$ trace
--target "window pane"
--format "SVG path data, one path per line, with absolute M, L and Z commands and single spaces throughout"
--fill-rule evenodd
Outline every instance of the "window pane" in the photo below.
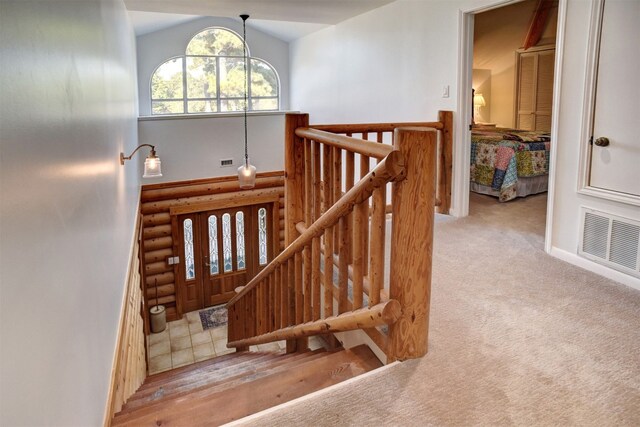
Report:
M 188 101 L 187 105 L 188 113 L 212 113 L 217 112 L 217 103 L 215 99 L 211 100 L 203 101 Z
M 219 28 L 211 28 L 203 31 L 194 36 L 189 43 L 186 50 L 186 55 L 218 55 L 243 56 L 243 44 L 241 38 L 233 32 Z
M 220 111 L 223 112 L 231 112 L 244 111 L 244 99 L 231 99 L 233 100 L 222 99 L 220 105 L 221 106 Z
M 182 79 L 183 67 L 183 58 L 175 58 L 165 62 L 157 68 L 152 77 L 151 86 L 151 95 L 152 99 L 175 99 L 183 97 L 183 83 Z
M 271 96 L 276 97 L 278 96 L 278 79 L 275 70 L 270 65 L 263 61 L 258 59 L 251 59 L 251 93 L 253 97 Z
M 186 57 L 187 83 L 187 98 L 216 98 L 216 62 L 215 58 L 192 57 Z
M 223 249 L 223 254 L 224 272 L 229 272 L 233 270 L 232 253 L 231 230 L 231 218 L 230 214 L 226 213 L 222 216 Z
M 245 254 L 244 226 L 244 216 L 243 212 L 236 212 L 236 235 L 237 257 L 237 266 L 238 270 L 246 269 Z
M 184 113 L 184 106 L 183 101 L 152 101 L 152 114 L 180 114 Z
M 258 227 L 259 235 L 258 233 L 259 241 L 259 265 L 266 265 L 268 256 L 267 245 L 267 217 L 265 208 L 260 208 L 258 211 Z
M 195 278 L 194 250 L 193 245 L 193 225 L 191 219 L 186 219 L 183 224 L 184 234 L 185 262 L 185 272 L 186 280 L 190 280 Z
M 210 272 L 211 276 L 219 273 L 218 258 L 218 251 L 217 228 L 217 218 L 214 214 L 208 217 L 209 237 L 209 252 Z
M 240 58 L 219 57 L 220 69 L 220 97 L 239 97 L 244 98 L 244 59 Z
M 259 110 L 278 110 L 278 102 L 277 98 L 264 98 L 262 99 L 252 99 L 251 105 L 252 110 L 258 111 Z

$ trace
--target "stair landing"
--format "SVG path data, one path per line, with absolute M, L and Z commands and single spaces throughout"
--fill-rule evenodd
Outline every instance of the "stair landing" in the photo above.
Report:
M 367 346 L 362 345 L 348 350 L 341 349 L 336 351 L 320 350 L 289 354 L 265 352 L 241 352 L 227 355 L 148 377 L 140 388 L 128 401 L 112 421 L 112 426 L 208 426 L 219 425 L 233 421 L 311 393 L 377 368 L 383 366 Z

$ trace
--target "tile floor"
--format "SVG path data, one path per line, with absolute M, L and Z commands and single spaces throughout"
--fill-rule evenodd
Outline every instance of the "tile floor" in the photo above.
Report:
M 227 338 L 227 326 L 225 325 L 207 330 L 203 330 L 198 310 L 185 314 L 182 319 L 167 323 L 167 327 L 162 333 L 150 334 L 147 338 L 147 350 L 149 357 L 149 375 L 158 373 L 233 352 L 236 350 L 226 348 Z M 269 343 L 250 347 L 250 351 L 280 351 L 286 348 L 285 340 L 275 343 Z M 318 348 L 318 344 L 310 341 L 310 347 Z

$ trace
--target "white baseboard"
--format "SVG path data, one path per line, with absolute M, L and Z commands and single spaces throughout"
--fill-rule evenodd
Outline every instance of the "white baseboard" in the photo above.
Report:
M 640 280 L 634 277 L 589 260 L 578 255 L 556 247 L 551 247 L 550 255 L 567 262 L 607 278 L 623 284 L 640 291 Z

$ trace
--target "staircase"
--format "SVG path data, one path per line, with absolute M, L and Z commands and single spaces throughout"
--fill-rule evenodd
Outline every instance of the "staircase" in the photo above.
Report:
M 291 354 L 264 352 L 242 352 L 230 354 L 148 377 L 138 391 L 132 395 L 112 421 L 112 426 L 204 425 L 208 426 L 219 425 L 233 421 L 305 395 L 377 368 L 382 365 L 367 346 L 362 345 L 351 349 L 328 351 L 323 349 Z

